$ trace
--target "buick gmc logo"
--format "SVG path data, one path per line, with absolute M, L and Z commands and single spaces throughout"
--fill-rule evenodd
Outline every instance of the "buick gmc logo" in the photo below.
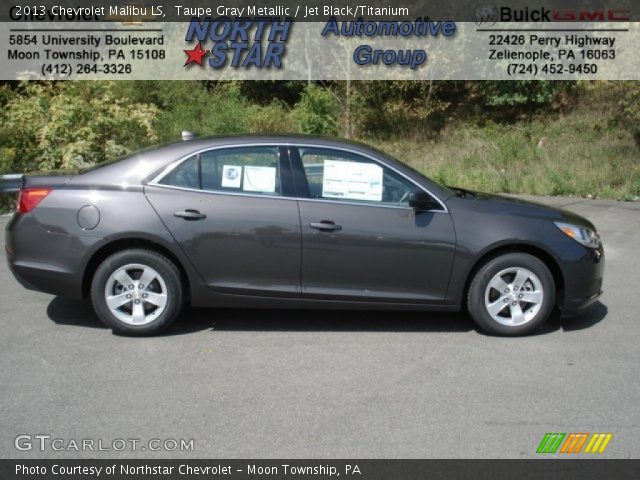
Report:
M 474 15 L 474 19 L 477 26 L 492 26 L 499 21 L 502 22 L 616 22 L 631 21 L 632 17 L 631 10 L 625 9 L 617 9 L 587 8 L 571 9 L 567 8 L 553 9 L 542 7 L 534 7 L 516 8 L 504 6 L 499 8 L 494 5 L 480 5 L 475 8 Z

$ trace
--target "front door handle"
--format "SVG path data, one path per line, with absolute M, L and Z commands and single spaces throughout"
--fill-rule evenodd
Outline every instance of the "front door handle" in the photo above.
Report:
M 340 225 L 336 225 L 333 221 L 324 220 L 320 222 L 311 222 L 309 227 L 323 231 L 336 231 L 341 230 L 342 227 Z
M 205 219 L 206 215 L 199 212 L 199 211 L 191 209 L 187 209 L 184 211 L 179 211 L 174 213 L 174 217 L 179 217 L 189 221 L 193 221 Z

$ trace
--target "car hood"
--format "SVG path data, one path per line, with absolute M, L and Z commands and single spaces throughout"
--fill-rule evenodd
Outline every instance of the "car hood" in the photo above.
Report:
M 595 229 L 594 225 L 587 219 L 571 211 L 513 197 L 479 192 L 455 188 L 456 196 L 467 201 L 474 202 L 476 207 L 499 214 L 512 215 L 570 223 L 590 228 Z

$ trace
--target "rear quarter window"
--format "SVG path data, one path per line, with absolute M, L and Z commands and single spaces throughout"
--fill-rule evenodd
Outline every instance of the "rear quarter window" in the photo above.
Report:
M 198 156 L 194 155 L 183 162 L 177 167 L 170 172 L 159 182 L 160 184 L 184 188 L 196 189 L 200 189 Z

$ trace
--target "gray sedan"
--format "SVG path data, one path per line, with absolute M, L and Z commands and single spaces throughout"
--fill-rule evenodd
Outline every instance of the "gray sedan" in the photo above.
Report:
M 573 213 L 522 201 L 441 186 L 385 154 L 362 144 L 312 137 L 282 136 L 240 136 L 189 140 L 143 151 L 73 175 L 24 176 L 17 210 L 7 227 L 6 254 L 13 274 L 27 288 L 75 298 L 90 298 L 100 319 L 117 333 L 146 336 L 166 329 L 178 318 L 184 304 L 217 307 L 407 310 L 467 310 L 482 330 L 502 336 L 529 333 L 547 319 L 555 308 L 565 314 L 576 313 L 593 303 L 602 292 L 604 254 L 596 229 L 589 221 Z

